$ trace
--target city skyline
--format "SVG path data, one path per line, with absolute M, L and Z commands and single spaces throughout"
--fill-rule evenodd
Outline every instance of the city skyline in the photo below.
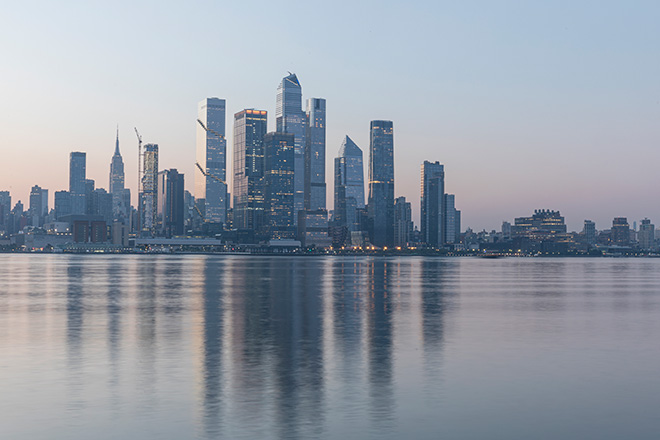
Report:
M 279 80 L 289 71 L 298 73 L 305 97 L 321 96 L 327 100 L 326 184 L 332 173 L 334 154 L 347 134 L 367 152 L 369 120 L 386 119 L 395 122 L 395 195 L 410 199 L 414 222 L 419 225 L 418 170 L 423 160 L 439 161 L 447 166 L 447 191 L 460 199 L 463 227 L 488 230 L 540 206 L 562 210 L 571 230 L 580 230 L 584 219 L 593 219 L 600 230 L 618 215 L 637 220 L 660 217 L 660 206 L 653 202 L 659 183 L 654 171 L 660 139 L 657 128 L 660 63 L 653 54 L 660 40 L 655 22 L 660 10 L 654 2 L 639 2 L 631 6 L 605 2 L 597 10 L 586 4 L 556 5 L 516 5 L 516 16 L 505 14 L 511 8 L 482 4 L 478 13 L 467 5 L 425 4 L 429 14 L 419 14 L 398 4 L 376 9 L 370 4 L 322 10 L 329 18 L 314 43 L 298 39 L 299 32 L 284 30 L 280 37 L 295 48 L 283 58 L 268 54 L 254 70 L 254 60 L 240 52 L 276 30 L 272 17 L 285 17 L 270 4 L 250 17 L 261 30 L 242 41 L 226 38 L 247 22 L 248 10 L 241 6 L 208 6 L 203 13 L 172 4 L 156 11 L 138 3 L 131 11 L 122 2 L 112 9 L 43 5 L 36 14 L 13 4 L 1 37 L 12 37 L 6 57 L 9 89 L 0 108 L 2 157 L 0 164 L 0 188 L 12 191 L 12 198 L 27 206 L 30 188 L 36 185 L 50 190 L 50 206 L 54 206 L 54 192 L 68 188 L 66 170 L 70 151 L 87 152 L 87 175 L 104 187 L 118 122 L 127 186 L 137 201 L 137 142 L 131 129 L 137 126 L 147 142 L 160 144 L 162 169 L 176 168 L 189 177 L 185 182 L 189 191 L 195 176 L 195 102 L 212 95 L 226 99 L 228 116 L 246 108 L 261 108 L 275 115 L 274 95 Z M 213 57 L 200 57 L 196 41 L 185 35 L 220 16 L 226 18 L 226 27 L 206 27 L 201 33 L 215 47 L 234 61 L 230 69 Z M 138 22 L 152 15 L 178 31 L 168 37 L 160 27 L 151 31 L 139 30 Z M 113 29 L 118 22 L 130 22 L 130 33 L 82 40 L 81 35 L 97 35 L 94 29 Z M 286 22 L 303 22 L 319 12 L 301 4 Z M 149 75 L 142 75 L 135 65 L 154 65 Z M 345 28 L 341 33 L 330 23 L 341 18 Z M 327 207 L 332 206 L 333 192 L 328 185 Z M 26 162 L 25 151 L 39 159 Z M 611 178 L 611 166 L 616 166 L 618 178 Z

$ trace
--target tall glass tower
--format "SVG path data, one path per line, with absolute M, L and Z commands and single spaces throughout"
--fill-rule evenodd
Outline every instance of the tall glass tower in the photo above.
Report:
M 334 212 L 335 220 L 339 225 L 347 227 L 349 231 L 358 231 L 358 220 L 356 214 L 356 209 L 362 209 L 365 207 L 364 190 L 363 151 L 346 135 L 341 145 L 339 152 L 339 157 L 335 158 L 335 183 Z
M 322 98 L 311 98 L 307 100 L 306 115 L 306 144 L 304 153 L 305 163 L 305 209 L 310 210 L 326 210 L 325 152 L 326 142 L 326 101 Z
M 86 152 L 71 152 L 70 156 L 69 190 L 71 196 L 71 214 L 86 214 Z
M 225 122 L 225 100 L 217 98 L 207 98 L 198 104 L 198 119 L 202 124 L 197 125 L 197 149 L 196 154 L 197 158 L 195 180 L 195 196 L 198 201 L 204 200 L 205 222 L 225 224 L 227 219 L 226 153 Z
M 394 198 L 393 125 L 392 121 L 375 120 L 371 122 L 370 129 L 369 185 L 369 191 L 368 212 L 371 226 L 370 237 L 371 243 L 377 246 L 392 246 L 394 238 Z
M 276 113 L 276 132 L 290 133 L 294 135 L 294 220 L 297 224 L 297 212 L 305 208 L 305 157 L 304 153 L 305 145 L 305 122 L 306 118 L 305 114 L 302 110 L 302 89 L 299 80 L 295 74 L 291 74 L 283 79 L 277 88 Z
M 433 163 L 425 160 L 421 168 L 421 229 L 422 239 L 427 245 L 435 247 L 441 247 L 445 242 L 446 235 L 445 226 L 445 214 L 446 210 L 445 206 L 446 200 L 444 193 L 444 166 L 437 161 Z
M 233 211 L 233 228 L 258 230 L 262 227 L 264 208 L 264 200 L 262 179 L 264 174 L 264 153 L 263 140 L 267 130 L 267 112 L 262 110 L 247 109 L 234 114 L 234 163 L 233 198 L 234 202 Z
M 294 239 L 296 235 L 296 229 L 294 225 L 294 142 L 294 134 L 276 133 L 270 132 L 264 138 L 264 171 L 266 227 L 271 239 Z

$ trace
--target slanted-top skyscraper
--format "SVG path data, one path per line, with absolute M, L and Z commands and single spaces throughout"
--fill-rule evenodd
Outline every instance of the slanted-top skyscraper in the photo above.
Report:
M 365 208 L 364 187 L 363 154 L 361 149 L 346 135 L 339 150 L 339 157 L 335 158 L 335 178 L 334 217 L 337 224 L 341 226 L 346 226 L 349 231 L 357 231 L 357 225 L 356 210 Z
M 325 99 L 319 98 L 311 98 L 307 100 L 306 119 L 306 144 L 304 153 L 305 157 L 305 209 L 310 210 L 315 210 L 326 209 L 325 153 L 326 149 L 326 103 Z
M 305 157 L 304 153 L 305 145 L 305 120 L 306 116 L 302 110 L 302 89 L 299 81 L 296 75 L 292 73 L 288 76 L 283 78 L 277 89 L 276 112 L 276 128 L 277 132 L 289 133 L 294 135 L 294 218 L 297 223 L 297 211 L 304 209 L 305 175 Z
M 392 245 L 394 237 L 394 186 L 393 139 L 393 121 L 376 120 L 371 122 L 370 131 L 369 183 L 369 191 L 368 212 L 371 224 L 370 239 L 372 244 L 383 247 Z
M 198 119 L 201 124 L 198 123 L 197 132 L 197 156 L 195 180 L 195 196 L 198 201 L 204 200 L 204 222 L 225 224 L 227 219 L 226 153 L 225 122 L 225 100 L 217 98 L 207 98 L 199 103 L 198 112 Z

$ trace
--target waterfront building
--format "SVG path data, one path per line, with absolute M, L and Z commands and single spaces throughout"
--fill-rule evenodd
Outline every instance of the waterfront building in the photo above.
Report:
M 393 242 L 394 214 L 394 176 L 393 149 L 394 145 L 393 134 L 393 125 L 392 121 L 377 120 L 371 121 L 370 128 L 369 184 L 369 194 L 368 209 L 370 225 L 370 240 L 373 245 L 381 247 L 391 246 Z
M 117 133 L 116 137 L 115 150 L 111 160 L 109 178 L 109 193 L 111 194 L 113 202 L 113 218 L 126 222 L 128 217 L 128 213 L 130 208 L 130 192 L 126 193 L 125 182 L 124 163 L 119 148 L 119 131 L 117 127 Z
M 260 230 L 263 224 L 264 208 L 264 191 L 263 187 L 264 167 L 264 137 L 267 131 L 267 112 L 263 110 L 246 109 L 234 114 L 234 173 L 233 196 L 234 200 L 233 213 L 233 228 L 238 229 Z
M 511 223 L 507 221 L 503 221 L 501 229 L 502 235 L 504 240 L 508 240 L 511 238 L 512 234 L 512 227 Z
M 444 170 L 444 166 L 437 161 L 433 163 L 425 160 L 421 168 L 421 232 L 423 242 L 432 247 L 441 247 L 444 245 L 446 236 L 445 207 L 444 179 L 445 175 Z
M 588 220 L 584 220 L 583 232 L 584 240 L 586 244 L 592 245 L 596 243 L 596 226 L 594 221 Z
M 639 229 L 638 236 L 639 247 L 644 250 L 650 250 L 655 248 L 655 228 L 649 219 L 646 218 L 641 221 Z
M 99 188 L 93 190 L 88 197 L 90 208 L 88 215 L 96 216 L 100 216 L 108 225 L 112 224 L 113 218 L 114 216 L 113 195 L 109 193 L 103 188 Z
M 411 203 L 406 201 L 406 197 L 399 197 L 395 199 L 394 208 L 394 246 L 407 247 L 412 240 L 413 227 L 411 207 Z
M 9 191 L 0 191 L 0 231 L 8 232 L 9 215 L 11 211 L 11 196 Z
M 288 133 L 271 132 L 264 136 L 264 159 L 265 231 L 271 239 L 295 239 L 296 232 L 294 216 L 295 212 L 294 195 L 295 189 L 294 180 L 295 168 L 294 164 L 295 138 L 294 134 Z
M 305 126 L 306 117 L 302 109 L 302 87 L 296 75 L 292 73 L 283 78 L 278 87 L 276 101 L 276 131 L 279 133 L 289 133 L 294 135 L 294 222 L 297 222 L 297 211 L 304 209 L 305 175 L 305 156 L 304 152 L 306 143 L 305 138 L 306 131 Z
M 613 219 L 613 222 L 611 230 L 611 241 L 615 244 L 621 246 L 630 246 L 630 227 L 628 223 L 627 218 L 623 217 L 618 217 Z
M 157 216 L 158 230 L 159 234 L 168 237 L 183 235 L 184 231 L 185 206 L 184 203 L 184 174 L 179 173 L 176 169 L 172 169 L 162 171 L 158 173 L 158 189 Z
M 141 181 L 140 206 L 140 216 L 139 223 L 140 235 L 147 236 L 154 235 L 156 227 L 158 178 L 158 144 L 145 144 L 143 154 L 143 173 Z
M 306 144 L 304 152 L 305 164 L 305 182 L 304 203 L 305 209 L 314 211 L 322 209 L 326 209 L 326 189 L 325 166 L 326 144 L 326 100 L 321 98 L 311 98 L 307 100 L 306 115 L 306 132 L 305 136 Z
M 226 224 L 227 218 L 228 198 L 226 180 L 226 149 L 225 126 L 225 110 L 226 104 L 224 99 L 214 98 L 206 98 L 198 104 L 198 116 L 196 156 L 197 157 L 195 179 L 195 199 L 204 204 L 204 222 L 222 225 Z
M 346 135 L 339 150 L 339 157 L 335 158 L 335 167 L 334 178 L 335 182 L 334 195 L 334 211 L 333 213 L 335 224 L 339 226 L 347 227 L 348 231 L 357 231 L 359 226 L 356 209 L 365 209 L 364 185 L 363 154 L 361 149 Z
M 72 152 L 70 155 L 69 180 L 69 192 L 71 196 L 71 214 L 86 214 L 86 152 Z
M 56 191 L 54 195 L 54 199 L 55 219 L 58 220 L 62 217 L 67 216 L 72 214 L 71 195 L 69 191 L 61 190 L 63 191 Z
M 35 185 L 31 189 L 29 200 L 29 215 L 30 225 L 36 227 L 41 227 L 44 223 L 45 216 L 48 214 L 48 190 Z
M 460 211 L 455 208 L 455 195 L 451 194 L 445 194 L 445 209 L 444 213 L 445 223 L 445 244 L 457 244 L 460 240 Z
M 298 212 L 298 239 L 303 247 L 309 247 L 313 246 L 317 248 L 326 248 L 331 246 L 332 240 L 328 234 L 328 213 L 324 208 L 317 210 L 303 210 Z
M 515 218 L 512 230 L 514 236 L 535 236 L 540 237 L 559 234 L 565 234 L 567 230 L 564 219 L 561 215 L 559 211 L 548 210 L 544 209 L 537 209 L 531 217 L 523 217 Z

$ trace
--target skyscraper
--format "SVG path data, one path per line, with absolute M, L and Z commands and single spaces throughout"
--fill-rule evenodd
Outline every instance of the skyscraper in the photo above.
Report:
M 595 222 L 587 219 L 584 222 L 583 233 L 585 242 L 591 245 L 596 243 L 596 227 Z
M 11 196 L 9 191 L 0 191 L 0 231 L 8 231 L 9 215 L 11 211 Z
M 184 198 L 184 175 L 180 173 L 174 168 L 169 170 L 164 170 L 158 173 L 158 206 L 157 213 L 159 233 L 167 237 L 179 235 L 183 235 L 184 231 L 184 217 L 185 213 Z
M 264 204 L 263 184 L 264 168 L 264 153 L 263 140 L 267 130 L 267 111 L 247 109 L 234 114 L 234 178 L 233 191 L 234 205 L 233 209 L 234 223 L 234 229 L 244 229 L 259 230 L 263 224 Z
M 361 149 L 346 135 L 339 150 L 339 157 L 335 158 L 335 178 L 334 215 L 335 223 L 340 226 L 346 226 L 349 231 L 358 231 L 358 222 L 356 210 L 365 208 L 364 187 L 363 154 Z
M 393 138 L 393 121 L 376 120 L 371 122 L 370 135 L 369 180 L 369 193 L 368 210 L 371 227 L 370 236 L 371 243 L 377 246 L 389 246 L 393 245 L 394 209 L 394 175 L 393 152 L 394 143 Z
M 293 134 L 271 132 L 264 136 L 264 166 L 266 231 L 272 239 L 295 239 L 296 231 L 294 219 L 294 151 L 295 139 Z
M 225 123 L 225 110 L 226 104 L 224 99 L 214 98 L 208 98 L 198 103 L 198 118 L 197 135 L 197 156 L 195 180 L 195 196 L 199 203 L 204 203 L 204 221 L 210 223 L 225 224 L 227 220 L 226 152 Z
M 30 225 L 36 227 L 42 226 L 44 219 L 48 212 L 48 190 L 36 185 L 32 187 L 29 198 L 29 209 Z
M 455 195 L 451 194 L 445 194 L 445 208 L 444 212 L 445 224 L 445 238 L 444 242 L 450 244 L 458 243 L 460 238 L 460 212 L 455 207 Z
M 326 137 L 326 103 L 325 99 L 319 98 L 311 98 L 307 100 L 306 117 L 306 132 L 305 136 L 306 144 L 304 152 L 305 158 L 305 209 L 310 210 L 326 209 L 325 153 Z
M 302 89 L 299 80 L 295 74 L 291 74 L 281 80 L 277 90 L 276 109 L 276 126 L 277 132 L 294 134 L 294 221 L 297 222 L 297 211 L 304 209 L 305 175 L 305 157 L 304 153 L 305 145 L 305 124 L 306 118 L 302 108 Z
M 119 132 L 117 127 L 116 144 L 114 154 L 111 161 L 109 177 L 109 192 L 112 196 L 113 202 L 113 217 L 116 219 L 124 220 L 128 217 L 128 213 L 130 208 L 130 198 L 127 206 L 126 202 L 124 165 L 122 157 L 119 150 L 119 140 L 118 136 Z
M 71 200 L 71 214 L 86 214 L 86 152 L 72 152 L 70 155 L 69 189 Z
M 655 227 L 648 218 L 641 220 L 638 236 L 639 247 L 645 250 L 649 250 L 655 247 Z
M 421 229 L 422 239 L 427 245 L 435 247 L 440 247 L 444 244 L 446 235 L 444 218 L 445 208 L 444 185 L 444 166 L 438 162 L 432 163 L 424 160 L 421 170 Z
M 69 191 L 63 191 L 56 191 L 54 195 L 54 202 L 55 216 L 56 220 L 60 220 L 62 217 L 70 215 L 72 210 L 71 203 L 71 195 Z
M 630 243 L 630 227 L 628 223 L 627 218 L 623 217 L 617 217 L 619 218 L 614 218 L 611 230 L 611 238 L 613 243 L 617 245 L 624 246 L 628 246 Z
M 411 203 L 406 201 L 406 197 L 399 197 L 395 199 L 394 208 L 394 245 L 405 247 L 411 241 L 413 232 L 413 226 L 411 208 Z
M 142 190 L 140 194 L 140 231 L 142 235 L 154 235 L 156 226 L 157 206 L 158 174 L 158 144 L 147 144 L 144 146 L 143 159 L 143 174 L 141 184 Z

